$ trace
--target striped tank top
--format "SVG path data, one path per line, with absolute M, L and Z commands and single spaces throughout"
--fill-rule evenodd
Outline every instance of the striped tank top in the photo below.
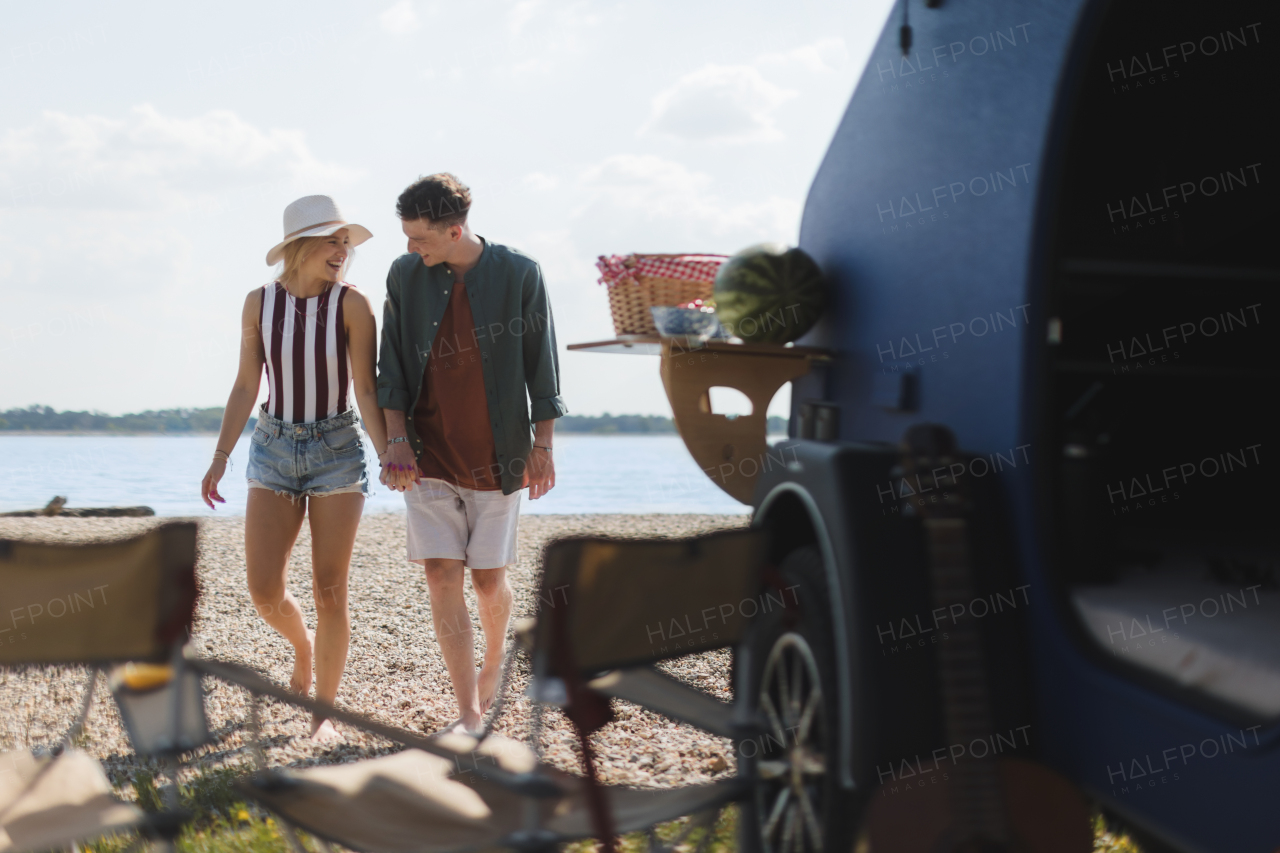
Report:
M 280 420 L 291 423 L 304 423 L 322 420 L 346 412 L 349 406 L 349 388 L 351 372 L 343 315 L 343 298 L 350 285 L 340 282 L 320 295 L 304 299 L 294 298 L 278 281 L 264 286 L 260 326 L 268 379 L 267 412 Z

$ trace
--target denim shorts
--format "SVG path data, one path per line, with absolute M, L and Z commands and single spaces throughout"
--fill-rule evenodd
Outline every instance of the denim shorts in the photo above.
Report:
M 256 427 L 252 437 L 246 473 L 249 487 L 269 489 L 294 501 L 305 496 L 315 497 L 358 492 L 368 497 L 371 493 L 366 467 L 364 450 L 354 410 L 324 420 L 307 423 L 288 423 L 271 416 L 260 406 Z

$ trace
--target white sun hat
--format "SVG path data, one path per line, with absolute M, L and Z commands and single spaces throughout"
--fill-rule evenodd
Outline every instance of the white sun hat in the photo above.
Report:
M 355 247 L 371 238 L 372 234 L 364 226 L 347 222 L 342 215 L 335 201 L 328 195 L 313 195 L 298 199 L 286 207 L 283 215 L 284 239 L 268 252 L 266 259 L 267 265 L 274 265 L 282 260 L 284 246 L 299 238 L 331 235 L 344 227 L 350 230 L 350 246 Z

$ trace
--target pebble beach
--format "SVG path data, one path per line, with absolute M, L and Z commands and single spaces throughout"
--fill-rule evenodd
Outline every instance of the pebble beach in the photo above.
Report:
M 399 513 L 366 514 L 359 529 L 350 571 L 351 648 L 337 704 L 420 734 L 438 731 L 456 719 L 456 706 L 432 625 L 426 583 L 420 568 L 405 560 L 405 517 Z M 254 667 L 279 685 L 288 685 L 293 649 L 256 614 L 244 581 L 243 518 L 200 519 L 198 569 L 202 592 L 193 643 L 201 654 Z M 593 737 L 604 782 L 657 788 L 702 783 L 736 772 L 731 743 L 623 702 L 614 702 L 616 719 Z M 565 535 L 679 537 L 749 524 L 748 516 L 682 515 L 523 515 L 520 522 L 519 562 L 509 576 L 514 593 L 514 618 L 535 614 L 539 558 L 546 542 Z M 0 669 L 0 750 L 55 744 L 76 716 L 88 674 L 84 668 Z M 297 767 L 348 762 L 400 749 L 388 741 L 339 723 L 343 743 L 316 745 L 308 738 L 308 712 L 269 700 L 263 704 L 263 741 L 269 765 Z M 216 742 L 194 753 L 184 773 L 216 768 L 252 769 L 248 745 L 248 694 L 240 688 L 206 680 L 206 707 Z M 66 541 L 106 540 L 130 536 L 168 519 L 146 518 L 78 519 L 0 518 L 0 538 Z M 128 795 L 135 772 L 149 766 L 133 754 L 114 705 L 101 682 L 82 748 L 101 761 L 115 785 Z M 726 649 L 664 663 L 667 673 L 731 702 L 731 655 Z M 518 656 L 505 691 L 506 705 L 493 731 L 529 743 L 530 703 L 523 695 L 528 682 L 527 659 Z M 546 710 L 540 744 L 547 761 L 564 770 L 580 774 L 580 755 L 571 727 L 558 709 Z M 311 536 L 305 523 L 291 556 L 289 584 L 314 628 L 310 566 Z M 474 598 L 468 585 L 474 634 L 481 643 Z

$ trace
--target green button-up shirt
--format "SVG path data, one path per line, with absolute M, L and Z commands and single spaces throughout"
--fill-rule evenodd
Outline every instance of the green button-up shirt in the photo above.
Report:
M 478 263 L 463 276 L 475 324 L 491 424 L 504 495 L 520 489 L 526 460 L 532 446 L 532 423 L 557 418 L 568 412 L 560 396 L 558 357 L 551 309 L 541 269 L 535 260 L 509 247 L 485 241 Z M 412 415 L 422 387 L 424 372 L 455 278 L 443 263 L 428 268 L 417 254 L 405 254 L 393 262 L 387 280 L 377 385 L 379 406 L 406 412 L 407 433 L 416 456 L 422 452 L 423 444 L 413 427 Z

